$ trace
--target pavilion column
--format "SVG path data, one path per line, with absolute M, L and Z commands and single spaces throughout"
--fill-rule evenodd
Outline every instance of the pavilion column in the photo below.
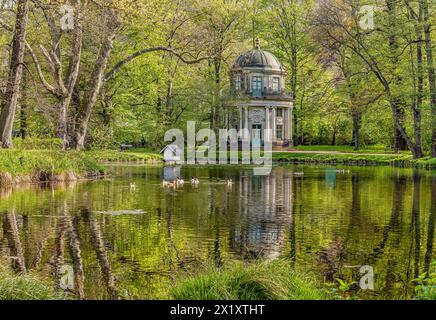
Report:
M 290 141 L 291 139 L 292 131 L 292 129 L 291 124 L 292 126 L 291 119 L 291 110 L 290 108 L 286 108 L 286 139 Z
M 243 110 L 241 106 L 239 108 L 239 131 L 242 132 L 241 129 L 242 131 L 243 125 Z
M 289 127 L 288 125 L 289 131 L 289 138 L 288 138 L 291 142 L 291 146 L 294 146 L 293 137 L 293 115 L 292 111 L 293 109 L 291 106 L 288 110 L 289 116 Z
M 284 108 L 283 111 L 284 124 L 283 129 L 284 130 L 283 135 L 284 140 L 288 140 L 289 125 L 288 108 Z
M 269 127 L 269 108 L 267 107 L 265 107 L 265 125 L 264 140 L 268 140 L 269 139 L 268 135 L 269 135 L 268 131 Z
M 276 128 L 277 123 L 276 118 L 276 108 L 272 108 L 272 135 L 273 141 L 276 141 L 277 137 L 276 136 L 277 131 Z
M 287 113 L 286 122 L 287 120 L 286 127 L 287 130 L 286 139 L 292 142 L 292 110 L 291 108 L 287 108 Z
M 249 110 L 248 112 L 248 107 L 245 107 L 245 120 L 244 129 L 248 129 L 247 130 L 243 131 L 245 132 L 245 137 L 243 138 L 248 139 L 249 137 L 249 128 L 248 128 L 249 124 L 248 122 L 249 122 L 248 114 Z

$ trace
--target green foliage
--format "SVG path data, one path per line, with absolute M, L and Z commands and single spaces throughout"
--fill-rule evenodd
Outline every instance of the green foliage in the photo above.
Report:
M 430 270 L 428 274 L 426 273 L 421 274 L 418 278 L 414 280 L 415 285 L 415 292 L 416 296 L 415 299 L 420 300 L 436 300 L 436 261 L 433 261 L 430 267 Z
M 249 264 L 245 264 L 241 262 L 237 262 L 226 265 L 221 269 L 214 267 L 209 267 L 202 274 L 180 280 L 171 290 L 171 294 L 174 299 L 191 300 L 285 300 L 289 299 L 296 300 L 320 300 L 324 298 L 320 292 L 313 284 L 313 280 L 306 275 L 298 273 L 290 267 L 289 262 L 282 260 L 267 262 L 256 262 Z

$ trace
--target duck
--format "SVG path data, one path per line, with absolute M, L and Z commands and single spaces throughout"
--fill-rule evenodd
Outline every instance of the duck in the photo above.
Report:
M 136 191 L 136 183 L 135 182 L 131 182 L 130 185 L 130 190 L 134 191 L 135 189 Z
M 176 186 L 176 184 L 173 180 L 173 182 L 165 181 L 164 179 L 163 183 L 163 187 L 172 188 Z
M 179 177 L 178 176 L 176 180 L 175 181 L 175 182 L 177 185 L 178 186 L 183 186 L 185 182 L 184 181 L 184 180 Z
M 200 183 L 199 179 L 192 177 L 191 180 L 191 184 L 195 186 L 199 184 Z

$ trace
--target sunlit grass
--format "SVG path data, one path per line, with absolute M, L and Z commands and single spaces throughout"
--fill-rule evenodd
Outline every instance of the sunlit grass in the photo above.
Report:
M 22 275 L 14 274 L 6 267 L 0 264 L 0 300 L 50 300 L 61 299 L 61 296 L 56 296 L 52 286 L 50 283 L 46 283 L 32 275 Z
M 8 173 L 13 177 L 28 175 L 37 177 L 42 174 L 47 175 L 55 175 L 70 172 L 80 175 L 93 173 L 98 174 L 104 172 L 104 167 L 86 154 L 82 152 L 68 152 L 52 150 L 13 150 L 0 150 L 0 173 Z
M 171 297 L 175 299 L 188 300 L 319 300 L 324 299 L 323 294 L 316 287 L 313 283 L 312 278 L 307 275 L 298 273 L 292 269 L 287 261 L 281 260 L 269 262 L 254 262 L 250 264 L 246 264 L 241 262 L 232 262 L 220 269 L 213 267 L 208 267 L 198 275 L 188 277 L 179 281 L 171 290 Z

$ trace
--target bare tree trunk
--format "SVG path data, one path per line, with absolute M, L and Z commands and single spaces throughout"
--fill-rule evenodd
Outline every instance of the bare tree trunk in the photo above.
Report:
M 0 147 L 7 148 L 12 147 L 12 133 L 15 114 L 20 91 L 20 87 L 26 44 L 26 30 L 28 18 L 28 0 L 19 0 L 18 4 L 16 20 L 16 24 L 13 41 L 12 53 L 8 81 L 4 101 L 1 107 L 0 120 Z
M 428 4 L 427 0 L 420 0 L 419 3 L 423 14 L 424 30 L 426 49 L 427 65 L 429 85 L 430 97 L 431 114 L 432 132 L 432 157 L 435 158 L 436 156 L 436 86 L 435 71 L 433 57 L 432 49 L 431 28 L 429 13 Z
M 75 149 L 79 150 L 83 150 L 85 145 L 85 140 L 89 119 L 98 97 L 104 81 L 105 75 L 105 70 L 107 66 L 110 53 L 113 47 L 113 43 L 118 25 L 114 12 L 109 8 L 108 21 L 108 29 L 106 37 L 105 37 L 101 46 L 91 79 L 90 90 L 86 92 L 84 98 L 77 115 L 76 122 L 77 125 L 75 135 Z

